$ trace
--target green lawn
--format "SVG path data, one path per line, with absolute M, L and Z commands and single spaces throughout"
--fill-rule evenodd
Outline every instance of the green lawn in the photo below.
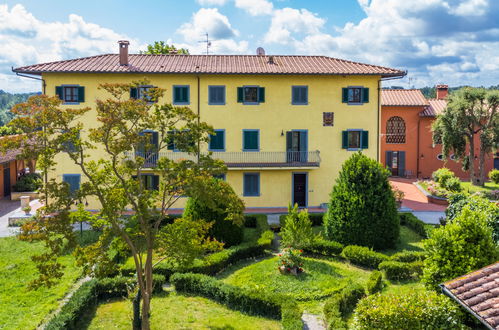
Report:
M 485 187 L 471 185 L 471 182 L 465 182 L 461 182 L 464 191 L 466 191 L 472 193 L 479 191 L 484 192 L 489 192 L 493 190 L 499 190 L 499 184 L 496 184 L 492 182 L 486 182 L 484 186 Z
M 156 296 L 152 299 L 151 324 L 151 329 L 266 329 L 281 329 L 279 320 L 271 320 L 259 317 L 250 316 L 237 311 L 231 310 L 217 303 L 205 298 L 192 296 L 181 295 L 174 292 L 166 293 Z M 95 310 L 90 312 L 87 319 L 82 322 L 78 327 L 80 329 L 130 329 L 132 317 L 131 304 L 129 300 L 120 300 L 119 299 L 99 304 Z
M 63 257 L 61 261 L 66 267 L 64 271 L 65 274 L 58 284 L 50 288 L 44 287 L 34 290 L 28 290 L 28 283 L 32 280 L 36 278 L 37 270 L 34 263 L 29 258 L 33 255 L 38 254 L 43 247 L 41 243 L 29 243 L 20 241 L 13 237 L 0 238 L 0 300 L 1 304 L 0 315 L 0 328 L 5 329 L 34 329 L 44 318 L 47 314 L 59 305 L 59 301 L 71 287 L 80 274 L 80 270 L 74 265 L 74 258 L 70 255 Z
M 395 249 L 391 249 L 382 251 L 379 251 L 385 254 L 390 255 L 403 250 L 416 251 L 423 251 L 422 237 L 411 229 L 405 226 L 400 226 L 400 235 Z

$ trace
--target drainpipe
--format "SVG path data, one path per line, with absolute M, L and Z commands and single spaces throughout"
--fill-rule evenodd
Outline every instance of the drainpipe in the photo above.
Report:
M 417 163 L 416 174 L 416 178 L 420 179 L 419 178 L 420 168 L 420 129 L 421 117 L 418 117 L 418 123 L 417 130 L 418 128 L 417 135 Z
M 381 80 L 382 79 L 378 80 L 378 102 L 377 107 L 378 105 L 377 128 L 377 152 L 376 159 L 379 163 L 380 159 L 380 146 L 381 142 L 380 131 L 380 127 L 381 107 L 381 101 L 380 103 L 381 95 Z
M 197 116 L 198 127 L 200 123 L 200 77 L 201 76 L 197 75 L 197 115 L 198 117 Z M 200 157 L 200 138 L 198 138 L 197 145 L 198 149 L 197 156 L 197 161 L 199 165 Z
M 46 92 L 46 83 L 44 79 L 43 78 L 35 77 L 28 75 L 22 74 L 15 71 L 14 70 L 13 66 L 11 69 L 13 73 L 14 72 L 15 72 L 17 76 L 27 78 L 38 80 L 42 81 L 42 93 L 45 94 Z

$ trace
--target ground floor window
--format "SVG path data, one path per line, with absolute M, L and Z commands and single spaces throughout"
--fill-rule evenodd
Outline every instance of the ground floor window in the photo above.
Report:
M 260 174 L 258 173 L 244 173 L 243 178 L 243 195 L 246 196 L 259 196 L 260 194 Z

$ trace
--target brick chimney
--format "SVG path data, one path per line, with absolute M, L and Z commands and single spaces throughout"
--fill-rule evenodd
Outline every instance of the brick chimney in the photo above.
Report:
M 119 42 L 118 40 L 119 47 L 119 51 L 120 65 L 123 66 L 128 66 L 129 63 L 128 58 L 128 51 L 129 41 L 125 40 L 120 40 Z
M 448 85 L 436 85 L 436 98 L 440 100 L 446 99 L 448 95 Z

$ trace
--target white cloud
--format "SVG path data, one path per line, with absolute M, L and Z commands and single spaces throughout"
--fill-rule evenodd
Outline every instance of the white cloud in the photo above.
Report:
M 202 6 L 223 6 L 228 1 L 226 0 L 197 0 L 198 3 Z
M 26 65 L 105 53 L 114 53 L 118 51 L 117 41 L 121 39 L 129 39 L 124 35 L 92 23 L 88 23 L 81 16 L 70 14 L 67 22 L 45 22 L 38 19 L 21 5 L 16 5 L 11 8 L 7 5 L 0 5 L 0 53 L 0 62 L 5 67 Z M 39 84 L 25 79 L 21 80 L 10 73 L 0 71 L 0 88 L 10 91 L 32 91 L 35 85 L 39 90 Z M 131 40 L 131 51 L 137 50 L 141 46 L 136 40 Z
M 455 8 L 449 6 L 450 12 L 456 15 L 461 16 L 481 16 L 485 14 L 489 8 L 489 4 L 488 0 L 468 0 L 461 3 Z
M 319 34 L 321 29 L 325 23 L 325 19 L 320 18 L 315 14 L 305 9 L 282 8 L 274 11 L 272 18 L 270 27 L 264 38 L 265 42 L 270 43 L 287 44 L 295 42 L 297 38 L 303 35 L 315 35 Z
M 255 16 L 264 15 L 268 15 L 272 14 L 273 10 L 273 3 L 266 0 L 235 0 L 235 6 L 248 12 L 250 15 Z

